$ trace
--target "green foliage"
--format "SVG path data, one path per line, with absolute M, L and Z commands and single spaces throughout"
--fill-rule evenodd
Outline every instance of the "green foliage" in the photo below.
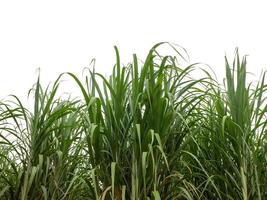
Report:
M 160 43 L 152 47 L 143 63 L 134 55 L 131 63 L 126 66 L 121 66 L 118 48 L 115 47 L 116 63 L 110 76 L 106 77 L 96 72 L 94 68 L 88 72 L 83 82 L 75 74 L 69 73 L 61 74 L 52 87 L 42 88 L 39 78 L 31 91 L 34 101 L 33 108 L 26 108 L 15 95 L 8 100 L 0 103 L 0 199 L 42 200 L 89 199 L 135 200 L 140 199 L 148 200 L 169 199 L 267 199 L 267 175 L 266 96 L 265 72 L 257 85 L 248 84 L 246 80 L 246 58 L 240 59 L 237 50 L 232 66 L 225 58 L 226 68 L 225 86 L 220 86 L 207 71 L 198 69 L 196 65 L 181 67 L 178 61 L 184 60 L 186 52 L 179 51 L 169 44 L 177 52 L 177 56 L 161 56 L 157 49 L 165 43 Z M 63 99 L 58 92 L 62 76 L 70 78 L 83 95 L 81 99 Z M 202 78 L 192 78 L 195 72 L 205 72 Z

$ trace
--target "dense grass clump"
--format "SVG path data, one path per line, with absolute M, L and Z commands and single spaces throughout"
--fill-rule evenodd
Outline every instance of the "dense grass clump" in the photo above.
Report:
M 265 72 L 257 84 L 247 83 L 246 56 L 241 60 L 237 51 L 232 65 L 225 57 L 226 75 L 224 85 L 220 85 L 207 70 L 199 69 L 197 65 L 181 66 L 179 61 L 184 59 L 185 52 L 177 51 L 177 56 L 162 56 L 157 50 L 161 43 L 154 46 L 149 52 L 144 62 L 140 62 L 135 54 L 131 63 L 126 66 L 121 65 L 118 49 L 115 48 L 117 62 L 110 77 L 105 77 L 93 69 L 89 71 L 83 82 L 73 73 L 62 73 L 52 86 L 45 88 L 41 86 L 39 78 L 31 91 L 34 103 L 32 108 L 26 108 L 15 95 L 0 103 L 0 199 L 21 200 L 110 199 L 114 200 L 161 199 L 167 200 L 178 199 L 236 199 L 267 199 L 267 136 L 266 131 L 267 115 Z M 63 77 L 73 81 L 73 86 L 81 90 L 82 98 L 61 98 L 58 92 Z M 196 71 L 205 74 L 200 78 L 193 78 Z

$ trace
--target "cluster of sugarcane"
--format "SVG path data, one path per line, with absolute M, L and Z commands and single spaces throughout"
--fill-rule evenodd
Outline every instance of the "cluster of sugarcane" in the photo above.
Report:
M 139 61 L 135 54 L 130 64 L 122 67 L 118 50 L 116 47 L 116 64 L 111 75 L 107 78 L 93 69 L 88 71 L 85 81 L 80 80 L 74 73 L 62 73 L 51 87 L 42 88 L 39 77 L 31 92 L 34 101 L 32 108 L 26 108 L 16 96 L 11 96 L 0 102 L 0 200 L 70 200 L 87 199 L 136 200 L 211 199 L 250 200 L 254 199 L 261 200 L 267 199 L 267 151 L 266 116 L 267 115 L 265 72 L 256 84 L 247 83 L 246 56 L 241 61 L 237 50 L 232 65 L 225 58 L 226 74 L 224 84 L 219 84 L 209 72 L 194 65 L 181 67 L 177 60 L 184 58 L 178 50 L 176 56 L 160 55 L 157 50 L 161 43 L 154 46 L 149 52 L 144 62 Z M 68 77 L 81 92 L 81 98 L 62 98 L 57 96 L 62 77 Z M 191 73 L 199 69 L 206 74 L 199 78 L 192 78 Z

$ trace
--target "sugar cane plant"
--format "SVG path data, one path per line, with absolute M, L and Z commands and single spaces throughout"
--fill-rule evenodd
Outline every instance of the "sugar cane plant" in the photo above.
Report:
M 171 48 L 176 50 L 176 56 L 159 54 L 158 48 L 166 43 L 160 43 L 152 47 L 143 63 L 134 53 L 131 64 L 123 66 L 120 61 L 119 51 L 115 46 L 116 62 L 110 77 L 103 76 L 94 69 L 89 69 L 83 81 L 74 73 L 62 73 L 52 86 L 43 88 L 39 77 L 30 94 L 34 102 L 30 108 L 25 107 L 15 95 L 11 96 L 0 102 L 0 199 L 42 200 L 101 199 L 121 200 L 176 199 L 267 199 L 267 177 L 266 94 L 265 72 L 257 84 L 246 83 L 246 56 L 241 60 L 237 51 L 232 65 L 225 59 L 226 76 L 224 85 L 220 85 L 208 71 L 200 68 L 195 64 L 184 66 L 178 62 L 185 59 L 186 52 L 182 50 L 177 51 L 173 45 L 169 44 Z M 62 98 L 59 93 L 63 78 L 73 82 L 73 86 L 81 90 L 81 97 Z M 196 72 L 204 72 L 202 77 L 196 78 L 192 75 Z

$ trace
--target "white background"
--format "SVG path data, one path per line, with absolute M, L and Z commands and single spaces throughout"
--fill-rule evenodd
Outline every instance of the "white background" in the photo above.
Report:
M 224 74 L 224 54 L 232 58 L 236 47 L 240 48 L 240 54 L 248 54 L 248 70 L 259 76 L 261 70 L 267 70 L 267 6 L 264 1 L 210 0 L 195 1 L 191 0 L 179 1 L 164 0 L 160 1 L 154 0 L 113 1 L 109 0 L 81 1 L 60 1 L 56 0 L 50 1 L 26 1 L 0 0 L 0 99 L 4 98 L 9 94 L 15 94 L 22 98 L 26 97 L 28 91 L 36 80 L 38 74 L 36 69 L 41 68 L 41 79 L 44 84 L 55 80 L 60 73 L 68 71 L 81 75 L 84 67 L 88 67 L 92 58 L 96 58 L 96 70 L 109 75 L 115 62 L 114 45 L 118 45 L 122 58 L 122 62 L 126 64 L 131 61 L 132 53 L 136 53 L 143 60 L 149 49 L 157 42 L 166 41 L 177 43 L 187 49 L 192 62 L 201 62 L 209 64 L 220 79 Z

